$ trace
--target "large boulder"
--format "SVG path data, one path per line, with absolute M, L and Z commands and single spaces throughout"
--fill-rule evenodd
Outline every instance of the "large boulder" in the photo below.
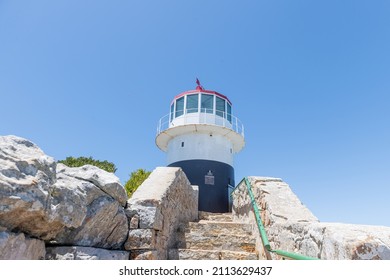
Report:
M 123 201 L 118 201 L 118 184 L 108 182 L 107 186 L 90 179 L 108 177 L 107 172 L 90 165 L 74 168 L 68 167 L 62 164 L 58 164 L 57 169 L 57 181 L 53 186 L 51 202 L 56 209 L 57 213 L 71 226 L 64 227 L 50 243 L 55 244 L 71 244 L 75 245 L 117 249 L 121 248 L 127 237 L 128 231 L 128 223 L 123 206 Z M 82 179 L 84 170 L 86 175 L 83 177 L 89 179 Z M 124 190 L 122 186 L 118 183 L 120 187 Z
M 302 254 L 328 260 L 390 260 L 390 228 L 381 226 L 360 225 L 333 223 L 312 223 L 286 222 L 284 223 L 277 223 L 267 229 L 268 237 L 272 247 L 293 252 L 299 252 Z
M 62 166 L 60 172 L 65 173 L 69 176 L 80 180 L 90 182 L 98 188 L 109 196 L 116 200 L 125 208 L 128 198 L 126 192 L 124 188 L 121 184 L 119 178 L 112 173 L 103 170 L 95 166 L 89 165 L 85 165 L 79 168 L 67 168 L 65 172 L 64 166 Z
M 62 164 L 57 165 L 54 159 L 44 154 L 40 148 L 28 140 L 14 136 L 2 136 L 0 140 L 0 225 L 13 232 L 22 232 L 51 244 L 74 245 L 120 249 L 128 236 L 128 222 L 124 210 L 127 198 L 126 192 L 115 175 L 90 165 L 76 168 L 70 168 Z
M 13 233 L 8 231 L 4 228 L 0 228 L 0 260 L 40 260 L 45 258 L 45 245 L 43 241 L 35 238 L 30 238 L 26 236 L 22 233 Z
M 52 207 L 50 203 L 50 194 L 52 190 L 52 186 L 56 180 L 56 163 L 54 159 L 44 154 L 42 150 L 33 143 L 25 139 L 14 136 L 0 136 L 0 226 L 3 226 L 12 231 L 19 231 L 27 233 L 32 236 L 45 240 L 53 239 L 65 225 L 60 217 L 53 215 Z
M 302 203 L 285 182 L 278 178 L 260 177 L 248 177 L 255 201 L 259 208 L 271 248 L 302 254 L 311 257 L 334 260 L 368 259 L 383 260 L 390 259 L 390 227 L 329 223 L 321 223 Z M 233 193 L 233 213 L 235 220 L 252 222 L 255 235 L 257 235 L 257 243 L 264 257 L 277 259 L 282 257 L 275 254 L 271 256 L 264 252 L 252 207 L 252 202 L 245 184 L 240 184 Z

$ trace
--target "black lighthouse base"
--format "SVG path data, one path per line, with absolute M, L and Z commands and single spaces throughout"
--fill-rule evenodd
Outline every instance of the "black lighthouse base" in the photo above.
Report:
M 225 163 L 209 160 L 187 160 L 173 163 L 168 166 L 173 167 L 181 167 L 187 176 L 191 184 L 199 186 L 199 211 L 203 211 L 219 213 L 229 212 L 231 207 L 230 203 L 229 194 L 231 190 L 231 187 L 235 185 L 234 180 L 234 171 L 233 167 Z

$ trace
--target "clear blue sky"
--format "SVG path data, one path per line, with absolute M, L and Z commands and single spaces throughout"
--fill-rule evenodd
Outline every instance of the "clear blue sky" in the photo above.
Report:
M 139 168 L 151 169 L 165 165 L 165 154 L 155 146 L 156 125 L 159 118 L 168 113 L 171 100 L 178 93 L 195 88 L 195 78 L 199 78 L 205 88 L 227 95 L 233 103 L 233 112 L 245 125 L 246 147 L 235 159 L 236 181 L 247 175 L 280 177 L 287 182 L 299 197 L 321 221 L 365 224 L 390 225 L 390 1 L 329 0 L 325 1 L 260 1 L 211 1 L 207 0 L 188 1 L 80 1 L 60 0 L 12 1 L 0 0 L 0 135 L 12 134 L 30 139 L 56 159 L 63 159 L 67 156 L 88 156 L 114 162 L 118 168 L 116 173 L 124 183 L 131 172 Z

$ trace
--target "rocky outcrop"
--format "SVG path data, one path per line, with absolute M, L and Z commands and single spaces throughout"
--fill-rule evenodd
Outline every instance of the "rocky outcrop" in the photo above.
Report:
M 288 223 L 277 224 L 267 229 L 271 243 L 274 248 L 281 248 L 288 251 L 297 252 L 322 259 L 331 260 L 390 260 L 390 229 L 386 227 L 376 226 L 346 224 L 334 223 Z
M 64 227 L 50 242 L 52 244 L 61 244 L 65 245 L 70 244 L 81 246 L 88 246 L 104 248 L 120 249 L 125 242 L 128 232 L 128 224 L 123 205 L 123 201 L 126 196 L 125 192 L 114 175 L 89 165 L 77 168 L 70 168 L 62 164 L 58 164 L 57 169 L 57 182 L 52 186 L 51 203 L 56 210 L 67 223 L 68 226 Z M 122 193 L 118 191 L 120 186 L 122 189 Z M 105 186 L 102 182 L 106 182 Z
M 54 159 L 44 154 L 40 148 L 28 140 L 14 136 L 1 136 L 0 141 L 0 219 L 2 247 L 5 250 L 11 247 L 16 248 L 16 244 L 20 242 L 20 248 L 15 249 L 16 255 L 1 253 L 6 258 L 19 258 L 24 255 L 31 259 L 45 257 L 45 246 L 65 246 L 70 245 L 87 246 L 110 249 L 122 249 L 127 238 L 129 226 L 125 211 L 127 200 L 126 192 L 116 176 L 98 168 L 90 165 L 77 168 L 69 168 L 62 164 L 57 165 Z M 39 253 L 31 254 L 32 247 L 42 249 L 33 249 Z
M 191 186 L 185 174 L 180 168 L 172 167 L 157 167 L 137 190 L 128 202 L 127 216 L 130 222 L 130 227 L 129 236 L 125 244 L 125 249 L 132 251 L 131 259 L 167 259 L 168 253 L 168 248 L 171 248 L 176 241 L 175 233 L 181 223 L 196 220 L 198 216 L 198 191 L 197 187 Z
M 44 240 L 49 240 L 55 237 L 67 223 L 61 216 L 57 214 L 56 210 L 50 203 L 50 195 L 53 184 L 56 182 L 56 164 L 54 159 L 44 154 L 40 148 L 28 140 L 14 136 L 0 136 L 0 226 L 4 226 L 11 231 L 17 231 L 26 233 L 34 237 Z
M 377 226 L 354 225 L 333 223 L 320 223 L 316 217 L 306 208 L 291 190 L 288 185 L 279 178 L 249 177 L 253 193 L 261 214 L 261 218 L 266 229 L 271 248 L 283 250 L 321 259 L 341 260 L 360 259 L 390 259 L 390 228 Z M 257 237 L 257 245 L 261 250 L 263 258 L 269 257 L 262 246 L 251 204 L 245 184 L 241 184 L 233 193 L 233 213 L 236 221 L 248 221 L 253 224 Z M 273 253 L 272 258 L 276 259 L 281 258 Z
M 125 207 L 128 198 L 125 190 L 121 184 L 118 177 L 117 177 L 112 173 L 107 172 L 97 167 L 90 165 L 85 165 L 81 167 L 77 168 L 67 168 L 64 164 L 59 164 L 59 169 L 57 170 L 57 174 L 61 173 L 67 176 L 78 180 L 92 183 L 95 187 L 99 189 L 108 196 L 119 202 L 122 207 Z
M 13 233 L 8 231 L 4 228 L 0 228 L 0 260 L 41 260 L 45 258 L 45 243 L 41 240 L 27 237 L 24 233 Z

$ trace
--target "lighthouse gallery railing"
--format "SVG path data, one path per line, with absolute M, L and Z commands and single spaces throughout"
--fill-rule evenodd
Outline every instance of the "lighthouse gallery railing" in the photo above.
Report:
M 172 112 L 164 116 L 159 120 L 157 128 L 157 135 L 163 131 L 175 126 L 180 125 L 199 124 L 203 124 L 219 126 L 227 128 L 232 130 L 244 137 L 244 127 L 241 121 L 235 116 L 222 111 L 217 111 L 214 113 L 209 112 L 208 109 L 203 109 L 199 112 L 193 112 L 193 109 L 187 109 L 187 110 L 175 112 L 175 113 Z

